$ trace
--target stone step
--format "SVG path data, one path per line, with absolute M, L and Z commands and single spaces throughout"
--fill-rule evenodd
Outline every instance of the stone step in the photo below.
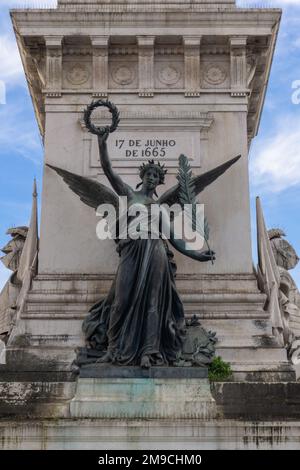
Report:
M 196 292 L 182 293 L 179 291 L 183 302 L 192 303 L 196 303 L 221 304 L 219 303 L 241 304 L 256 303 L 260 305 L 265 300 L 265 296 L 262 294 L 254 292 L 238 292 L 234 293 L 220 292 L 202 293 Z M 77 303 L 84 303 L 97 302 L 103 297 L 97 293 L 89 293 L 84 291 L 80 292 L 57 292 L 37 291 L 31 290 L 27 297 L 29 304 L 40 303 L 45 304 L 70 302 Z
M 70 400 L 74 397 L 76 389 L 76 382 L 72 381 L 50 381 L 49 375 L 43 382 L 37 372 L 36 377 L 27 374 L 26 378 L 20 381 L 20 377 L 6 377 L 5 381 L 0 380 L 0 418 L 14 416 L 23 417 L 33 416 L 31 417 L 64 418 L 69 417 L 69 406 Z
M 274 338 L 272 335 L 272 329 L 269 321 L 265 320 L 242 318 L 237 319 L 233 318 L 227 318 L 225 319 L 200 319 L 201 324 L 206 330 L 210 330 L 216 332 L 219 347 L 256 347 L 270 345 L 277 346 L 274 342 Z
M 277 347 L 277 348 L 272 347 L 268 348 L 242 347 L 233 347 L 227 348 L 217 347 L 216 354 L 221 356 L 223 360 L 228 362 L 231 364 L 237 363 L 250 364 L 273 364 L 284 363 L 287 359 L 287 354 L 285 349 Z
M 18 372 L 22 373 L 29 372 L 48 372 L 50 373 L 63 371 L 64 372 L 73 370 L 71 366 L 76 356 L 75 349 L 70 347 L 44 347 L 46 346 L 38 347 L 33 347 L 26 345 L 28 346 L 11 346 L 6 348 L 6 364 L 0 364 L 0 376 L 4 373 L 11 372 L 13 373 Z
M 91 293 L 99 294 L 99 296 L 106 295 L 113 281 L 115 274 L 103 274 L 99 275 L 87 274 L 58 274 L 40 274 L 33 279 L 33 291 L 43 293 L 59 292 L 62 293 L 66 292 Z M 185 275 L 178 273 L 176 277 L 176 284 L 179 290 L 194 292 L 229 292 L 241 292 L 253 292 L 258 293 L 257 282 L 256 277 L 252 274 L 193 274 Z
M 57 346 L 61 345 L 71 347 L 76 347 L 84 344 L 84 339 L 82 329 L 82 322 L 86 315 L 79 315 L 73 312 L 68 318 L 54 315 L 47 320 L 42 316 L 38 314 L 33 314 L 29 317 L 26 315 L 24 320 L 27 340 L 29 345 L 34 346 Z M 242 318 L 237 319 L 235 318 L 204 319 L 200 318 L 201 325 L 207 330 L 213 331 L 217 333 L 218 345 L 224 347 L 265 347 L 276 346 L 270 323 L 265 320 Z M 187 319 L 191 316 L 186 314 Z
M 263 310 L 264 298 L 261 294 L 250 293 L 246 294 L 238 294 L 212 293 L 210 294 L 185 294 L 181 295 L 187 317 L 195 315 L 205 319 L 212 318 L 220 319 L 224 318 L 251 318 L 261 320 L 268 318 L 269 315 Z M 80 318 L 84 318 L 88 311 L 99 299 L 99 295 L 85 295 L 70 293 L 59 294 L 55 293 L 45 294 L 30 292 L 28 296 L 25 309 L 22 314 L 22 318 Z
M 227 418 L 234 418 L 239 417 L 245 419 L 256 419 L 261 422 L 264 419 L 277 420 L 291 418 L 300 420 L 300 382 L 291 381 L 281 382 L 266 383 L 258 382 L 230 382 L 216 383 L 212 384 L 212 392 L 218 406 L 219 411 L 222 411 L 222 415 Z
M 239 347 L 231 347 L 227 348 L 217 347 L 216 351 L 216 355 L 221 357 L 224 361 L 229 363 L 233 372 L 233 379 L 238 382 L 249 381 L 257 381 L 274 382 L 282 380 L 283 382 L 296 380 L 296 371 L 294 366 L 288 361 L 286 349 L 277 347 L 263 348 Z

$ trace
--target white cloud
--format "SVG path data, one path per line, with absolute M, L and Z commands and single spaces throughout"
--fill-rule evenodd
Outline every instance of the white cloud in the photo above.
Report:
M 24 74 L 22 65 L 19 53 L 17 46 L 16 41 L 12 35 L 7 33 L 0 36 L 0 62 L 1 64 L 0 79 L 4 81 L 6 85 L 10 84 L 14 84 L 19 81 L 24 80 Z
M 278 6 L 293 5 L 300 6 L 300 0 L 236 0 L 237 5 L 240 6 L 246 6 L 244 7 L 250 6 L 248 7 L 254 6 L 270 8 L 274 6 Z
M 261 140 L 254 148 L 250 162 L 250 171 L 252 184 L 256 187 L 259 187 L 261 191 L 268 192 L 280 192 L 300 184 L 300 154 L 299 150 L 300 134 L 300 118 L 290 118 L 281 119 L 280 124 L 270 137 Z
M 25 7 L 23 8 L 30 7 L 44 7 L 42 8 L 52 7 L 57 5 L 57 0 L 2 0 L 2 5 L 4 5 L 10 8 L 12 8 L 16 7 L 20 8 Z
M 0 51 L 0 80 L 4 81 L 8 85 L 25 84 L 24 73 L 15 37 L 13 33 L 11 22 L 8 13 L 8 9 L 15 7 L 19 8 L 26 7 L 55 7 L 57 4 L 57 0 L 1 0 L 1 6 L 3 9 L 5 14 L 1 20 Z
M 0 293 L 6 282 L 12 273 L 10 270 L 6 269 L 4 265 L 0 262 Z
M 33 119 L 28 118 L 28 109 L 21 106 L 19 101 L 17 101 L 0 107 L 0 126 L 1 130 L 0 137 L 0 156 L 4 148 L 5 150 L 4 156 L 10 153 L 16 153 L 38 165 L 41 164 L 43 150 L 38 131 Z
M 300 37 L 299 37 L 293 42 L 293 46 L 297 48 L 300 48 Z

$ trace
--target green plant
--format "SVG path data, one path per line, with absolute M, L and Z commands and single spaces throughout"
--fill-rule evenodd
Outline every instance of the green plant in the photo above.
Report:
M 218 356 L 219 357 L 214 357 L 208 369 L 208 376 L 210 381 L 222 381 L 227 379 L 232 375 L 232 371 L 231 367 L 229 363 L 224 362 L 222 358 Z

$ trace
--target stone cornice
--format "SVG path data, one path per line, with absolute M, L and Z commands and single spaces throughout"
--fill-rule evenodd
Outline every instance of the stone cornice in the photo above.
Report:
M 155 29 L 162 27 L 166 30 L 173 29 L 179 25 L 186 24 L 187 29 L 192 26 L 197 27 L 197 34 L 201 33 L 209 34 L 209 31 L 216 31 L 216 34 L 226 34 L 226 29 L 228 29 L 239 26 L 245 35 L 257 35 L 260 28 L 273 28 L 275 23 L 279 22 L 281 15 L 281 9 L 238 9 L 222 11 L 195 10 L 195 11 L 180 9 L 172 11 L 164 11 L 165 15 L 161 15 L 162 11 L 156 11 L 151 9 L 153 5 L 148 5 L 149 8 L 142 11 L 126 11 L 126 4 L 118 11 L 81 11 L 77 9 L 73 11 L 53 9 L 54 10 L 11 10 L 11 13 L 23 35 L 23 28 L 28 31 L 31 27 L 36 27 L 48 30 L 50 35 L 51 27 L 55 27 L 56 33 L 59 27 L 64 27 L 64 34 L 71 34 L 65 28 L 74 29 L 74 35 L 78 30 L 78 22 L 82 30 L 89 30 L 89 34 L 98 34 L 100 25 L 113 27 L 124 28 L 128 25 L 134 30 L 138 29 L 142 25 L 146 25 L 148 30 L 155 25 Z M 219 28 L 222 28 L 222 32 L 217 33 Z M 169 18 L 166 24 L 166 14 Z M 151 17 L 146 13 L 152 12 Z M 241 32 L 234 32 L 235 35 Z M 113 35 L 112 30 L 109 35 Z M 193 31 L 189 34 L 194 35 Z M 92 32 L 95 27 L 95 33 Z
M 202 15 L 207 13 L 208 14 L 234 15 L 240 15 L 251 14 L 255 15 L 260 14 L 277 12 L 281 13 L 283 9 L 277 8 L 253 8 L 221 7 L 217 5 L 190 4 L 188 5 L 181 0 L 178 4 L 167 4 L 163 5 L 150 2 L 146 4 L 142 4 L 139 2 L 135 4 L 103 4 L 96 7 L 92 5 L 77 5 L 76 7 L 60 8 L 14 8 L 10 10 L 12 13 L 19 12 L 26 14 L 34 14 L 38 15 L 47 13 L 51 14 L 56 13 L 60 15 L 77 14 L 82 15 L 89 14 L 93 15 L 98 14 L 124 14 L 153 13 L 166 13 L 194 14 L 199 12 Z
M 254 76 L 255 88 L 260 88 L 259 98 L 255 89 L 250 97 L 248 123 L 249 140 L 256 135 L 258 128 L 269 74 L 281 15 L 281 9 L 235 9 L 216 11 L 205 8 L 198 11 L 178 5 L 162 15 L 160 11 L 155 11 L 158 5 L 141 4 L 131 5 L 136 11 L 126 11 L 126 5 L 122 4 L 123 13 L 98 11 L 53 9 L 54 10 L 12 10 L 11 14 L 18 43 L 41 132 L 43 135 L 44 111 L 44 99 L 42 95 L 43 89 L 32 88 L 33 82 L 32 78 L 33 68 L 30 62 L 30 53 L 24 45 L 24 36 L 40 39 L 63 36 L 81 36 L 98 37 L 104 35 L 106 41 L 111 36 L 137 36 L 142 34 L 149 36 L 163 36 L 167 35 L 179 37 L 178 32 L 188 42 L 196 36 L 202 38 L 201 44 L 202 54 L 213 54 L 228 53 L 232 46 L 239 47 L 238 41 L 242 41 L 248 51 L 256 47 L 252 42 L 257 37 L 266 37 L 269 42 L 269 46 L 261 46 L 266 49 L 262 74 L 258 66 Z M 245 87 L 237 87 L 232 95 L 236 101 L 252 92 Z M 206 40 L 207 36 L 222 38 L 223 43 L 210 45 Z M 122 44 L 125 52 L 138 52 L 137 45 Z M 53 97 L 61 96 L 62 89 L 50 89 Z M 166 47 L 157 43 L 154 50 L 156 55 Z M 171 45 L 172 52 L 183 49 L 183 44 Z M 195 97 L 202 93 L 210 93 L 210 89 L 202 90 L 197 89 Z M 106 96 L 108 89 L 107 85 L 101 93 Z M 120 6 L 111 4 L 104 6 L 114 8 Z M 155 6 L 151 15 L 145 10 L 150 9 Z M 119 45 L 111 45 L 112 49 L 120 49 Z M 97 86 L 93 92 L 99 91 Z M 173 90 L 178 93 L 183 90 Z M 223 94 L 229 90 L 222 90 Z M 99 53 L 103 50 L 100 46 Z M 72 49 L 71 45 L 66 49 Z M 254 50 L 254 56 L 258 53 Z
M 58 8 L 77 8 L 81 6 L 86 8 L 88 6 L 95 8 L 103 8 L 105 5 L 110 7 L 118 5 L 124 5 L 124 0 L 58 0 Z M 236 0 L 185 0 L 185 6 L 186 8 L 197 5 L 204 7 L 223 8 L 235 8 Z M 160 6 L 165 8 L 169 6 L 175 6 L 182 5 L 182 0 L 152 0 L 151 4 Z M 127 0 L 125 5 L 136 6 L 138 3 L 138 6 L 143 6 L 148 4 L 150 0 Z

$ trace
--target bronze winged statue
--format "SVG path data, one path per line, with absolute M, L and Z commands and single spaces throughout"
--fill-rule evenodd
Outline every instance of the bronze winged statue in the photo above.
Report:
M 129 237 L 115 240 L 120 258 L 119 266 L 113 283 L 107 296 L 91 308 L 83 324 L 83 329 L 88 345 L 86 362 L 94 361 L 122 365 L 139 365 L 146 368 L 156 365 L 170 365 L 176 362 L 180 356 L 185 336 L 185 324 L 183 304 L 177 292 L 174 279 L 176 268 L 170 248 L 161 234 L 156 239 L 147 238 L 133 239 Z M 141 204 L 150 209 L 152 204 L 183 205 L 180 181 L 155 200 L 157 186 L 164 184 L 165 175 L 167 171 L 163 165 L 150 161 L 140 167 L 139 174 L 141 181 L 134 190 L 116 173 L 112 167 L 107 148 L 107 140 L 109 133 L 115 130 L 119 121 L 119 114 L 116 107 L 110 102 L 100 100 L 91 104 L 85 112 L 85 121 L 89 131 L 98 135 L 100 160 L 103 170 L 114 191 L 101 183 L 54 166 L 48 165 L 60 175 L 73 192 L 79 196 L 82 202 L 96 210 L 102 204 L 110 202 L 117 210 L 120 196 L 127 197 L 128 205 Z M 201 175 L 190 178 L 189 188 L 195 197 L 234 164 L 241 157 L 239 156 Z M 174 236 L 174 229 L 170 227 L 169 243 L 178 251 L 198 261 L 205 262 L 215 258 L 214 252 L 210 250 L 200 252 L 188 249 L 185 241 Z M 98 106 L 107 106 L 113 116 L 112 127 L 98 128 L 90 123 L 91 112 Z

